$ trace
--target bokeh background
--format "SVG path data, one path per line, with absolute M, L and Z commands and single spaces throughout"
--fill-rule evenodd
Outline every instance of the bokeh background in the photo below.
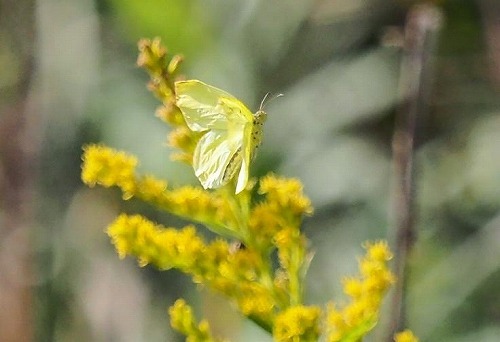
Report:
M 170 52 L 185 55 L 184 74 L 227 90 L 256 110 L 265 92 L 282 93 L 286 96 L 269 103 L 264 142 L 252 171 L 257 176 L 270 171 L 300 178 L 317 211 L 303 226 L 315 252 L 308 279 L 307 302 L 316 303 L 342 299 L 340 278 L 355 272 L 363 240 L 386 238 L 393 242 L 393 206 L 391 199 L 393 180 L 391 142 L 401 97 L 404 28 L 408 12 L 420 2 L 407 0 L 324 0 L 280 1 L 160 0 L 138 1 L 98 0 L 0 0 L 0 299 L 4 337 L 14 330 L 19 341 L 181 341 L 169 326 L 167 307 L 181 295 L 196 307 L 198 316 L 207 316 L 218 333 L 235 341 L 269 341 L 268 337 L 251 323 L 241 319 L 225 301 L 193 286 L 188 278 L 176 271 L 160 272 L 151 268 L 139 268 L 133 259 L 119 260 L 103 229 L 120 212 L 139 212 L 166 225 L 181 225 L 178 220 L 134 200 L 124 202 L 117 191 L 85 188 L 79 181 L 81 146 L 90 142 L 100 142 L 139 156 L 142 171 L 164 178 L 174 185 L 197 183 L 189 167 L 169 160 L 170 148 L 165 144 L 168 127 L 153 115 L 159 103 L 146 89 L 147 74 L 135 66 L 138 39 L 159 36 Z M 411 255 L 407 294 L 409 326 L 424 341 L 498 341 L 500 330 L 500 6 L 497 0 L 441 0 L 433 3 L 441 22 L 425 52 L 429 53 L 423 110 L 419 118 L 415 158 L 415 217 L 418 239 Z

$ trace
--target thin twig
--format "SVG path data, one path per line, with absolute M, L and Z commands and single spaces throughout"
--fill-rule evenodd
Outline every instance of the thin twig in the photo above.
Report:
M 390 309 L 390 323 L 387 340 L 392 341 L 392 337 L 395 332 L 401 330 L 405 324 L 406 318 L 404 296 L 405 284 L 407 277 L 407 264 L 409 254 L 416 238 L 414 223 L 414 153 L 417 130 L 426 111 L 426 100 L 431 78 L 429 58 L 434 49 L 437 34 L 441 21 L 441 15 L 436 7 L 429 5 L 419 5 L 410 10 L 405 28 L 404 49 L 401 71 L 400 89 L 402 101 L 397 113 L 393 142 L 394 191 L 393 195 L 395 240 L 393 249 L 395 256 L 394 271 L 398 280 L 391 298 Z

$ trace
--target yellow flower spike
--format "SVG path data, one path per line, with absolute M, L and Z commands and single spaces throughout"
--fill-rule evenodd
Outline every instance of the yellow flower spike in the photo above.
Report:
M 267 202 L 263 202 L 256 205 L 252 208 L 251 216 L 250 216 L 248 225 L 250 230 L 258 237 L 263 239 L 269 243 L 272 238 L 280 229 L 286 225 L 286 221 L 282 217 L 276 213 L 275 207 L 271 205 Z
M 272 294 L 268 289 L 257 282 L 244 282 L 238 285 L 238 292 L 234 293 L 239 307 L 242 313 L 247 316 L 253 316 L 264 322 L 270 322 L 272 317 L 273 309 L 275 308 L 276 304 Z
M 285 208 L 291 212 L 295 216 L 307 215 L 312 214 L 313 210 L 310 200 L 303 195 L 301 182 L 297 179 L 289 179 L 277 177 L 272 174 L 270 174 L 260 179 L 260 188 L 259 193 L 264 194 L 267 196 L 269 202 L 273 202 L 277 206 L 281 208 Z
M 193 323 L 193 315 L 191 307 L 187 305 L 184 299 L 178 299 L 169 309 L 169 314 L 171 318 L 171 323 L 172 327 L 180 331 L 184 331 L 188 330 L 192 327 Z
M 212 336 L 208 322 L 203 320 L 198 324 L 194 316 L 192 308 L 182 299 L 178 299 L 169 309 L 169 314 L 171 318 L 171 325 L 172 327 L 186 336 L 186 341 L 191 342 L 205 342 L 220 341 L 212 337 Z
M 160 180 L 148 175 L 143 177 L 136 175 L 135 170 L 138 163 L 136 158 L 123 152 L 99 145 L 89 145 L 84 147 L 82 170 L 81 176 L 84 183 L 90 186 L 101 185 L 105 187 L 117 186 L 122 190 L 123 198 L 128 199 L 134 196 L 175 215 L 202 223 L 210 229 L 220 234 L 237 238 L 241 236 L 238 230 L 239 225 L 232 207 L 229 201 L 218 194 L 204 191 L 200 188 L 187 186 L 172 190 L 167 190 L 167 182 Z
M 269 321 L 275 304 L 271 292 L 256 281 L 256 270 L 260 261 L 250 251 L 244 250 L 231 254 L 226 242 L 217 240 L 209 245 L 204 244 L 203 240 L 197 236 L 194 227 L 189 226 L 181 230 L 177 230 L 156 225 L 139 215 L 128 216 L 121 215 L 108 227 L 108 233 L 120 256 L 133 255 L 138 259 L 141 266 L 152 264 L 161 269 L 176 268 L 191 275 L 195 282 L 202 283 L 217 291 L 235 299 L 244 314 L 258 318 L 264 321 Z
M 365 279 L 363 285 L 363 289 L 365 293 L 373 293 L 378 292 L 383 294 L 395 281 L 395 277 L 389 271 L 384 269 L 377 273 L 375 273 Z
M 326 322 L 328 334 L 328 338 L 327 340 L 332 342 L 335 341 L 340 341 L 345 332 L 348 328 L 345 322 L 343 314 L 336 307 L 332 302 L 327 305 L 327 313 Z
M 175 129 L 171 131 L 167 138 L 167 144 L 172 147 L 179 148 L 182 152 L 172 153 L 171 158 L 172 160 L 176 160 L 184 162 L 192 166 L 193 158 L 193 152 L 198 142 L 201 135 L 199 133 L 193 132 L 185 126 L 180 126 Z
M 327 340 L 332 342 L 337 341 L 356 341 L 369 332 L 375 325 L 377 321 L 383 296 L 389 287 L 394 281 L 394 276 L 389 270 L 387 262 L 392 256 L 385 242 L 378 242 L 374 243 L 365 243 L 366 255 L 359 261 L 359 270 L 361 275 L 357 277 L 346 278 L 343 282 L 344 287 L 344 291 L 351 299 L 349 303 L 341 310 L 337 310 L 332 306 L 329 310 L 327 318 L 328 326 Z
M 158 58 L 163 58 L 167 53 L 167 49 L 161 44 L 161 40 L 159 37 L 155 37 L 151 42 L 150 46 L 150 50 L 152 55 Z
M 167 70 L 168 73 L 170 74 L 174 74 L 177 70 L 184 59 L 184 57 L 180 55 L 174 55 L 168 65 Z
M 321 313 L 320 308 L 313 306 L 308 307 L 306 306 L 295 306 L 289 308 L 277 315 L 274 325 L 273 336 L 276 341 L 283 342 L 317 341 L 319 334 L 319 320 Z
M 178 268 L 186 272 L 194 273 L 198 271 L 194 265 L 199 258 L 203 256 L 203 251 L 205 246 L 202 239 L 196 235 L 196 232 L 193 226 L 187 226 L 181 230 L 177 230 L 172 228 L 166 228 L 155 224 L 140 215 L 134 215 L 130 216 L 122 214 L 108 227 L 107 232 L 116 248 L 118 253 L 122 258 L 128 255 L 133 255 L 138 259 L 141 266 L 148 264 L 152 264 L 161 269 L 168 269 L 174 267 Z
M 175 55 L 167 62 L 166 54 L 166 49 L 162 46 L 159 37 L 152 40 L 141 40 L 138 45 L 140 51 L 137 64 L 148 72 L 151 78 L 147 88 L 156 95 L 161 100 L 163 105 L 158 108 L 155 115 L 172 126 L 172 130 L 169 134 L 168 139 L 168 144 L 181 150 L 181 152 L 175 152 L 171 155 L 172 160 L 182 161 L 188 164 L 193 164 L 193 152 L 202 135 L 198 132 L 194 132 L 189 129 L 182 113 L 176 103 L 177 94 L 174 85 L 180 77 L 175 76 L 184 58 L 180 55 Z
M 226 276 L 228 275 L 221 272 L 221 265 L 225 263 L 230 253 L 229 250 L 229 246 L 226 241 L 219 240 L 215 240 L 204 248 L 196 261 L 195 268 L 196 272 L 193 273 L 193 281 L 196 283 L 204 284 L 211 288 L 215 291 L 226 295 L 231 292 L 235 285 L 235 280 Z
M 160 78 L 153 78 L 148 82 L 147 87 L 147 89 L 152 92 L 164 103 L 170 103 L 175 97 L 175 93 L 173 89 L 169 86 L 168 82 Z
M 349 296 L 353 298 L 358 298 L 362 295 L 363 291 L 363 286 L 362 282 L 358 279 L 357 278 L 349 277 L 350 278 L 345 278 L 343 281 L 343 285 L 344 293 Z
M 397 342 L 419 342 L 419 340 L 411 331 L 407 329 L 402 332 L 396 334 L 394 338 L 394 341 Z
M 133 156 L 99 145 L 87 145 L 84 148 L 81 178 L 84 183 L 91 187 L 97 184 L 101 185 L 105 187 L 117 186 L 121 188 L 125 198 L 130 198 L 136 192 L 135 169 L 138 164 L 138 160 Z
M 178 70 L 180 65 L 183 60 L 183 57 L 179 55 L 174 55 L 168 63 L 166 62 L 167 54 L 167 49 L 161 44 L 161 40 L 157 37 L 152 40 L 148 39 L 141 39 L 138 44 L 139 53 L 137 61 L 137 65 L 147 70 L 151 75 L 152 79 L 156 79 L 160 83 L 167 84 L 173 84 L 173 76 Z
M 389 248 L 387 241 L 378 241 L 371 243 L 369 242 L 364 244 L 364 248 L 368 249 L 367 250 L 367 257 L 372 260 L 380 262 L 385 262 L 391 260 L 393 256 L 392 253 Z
M 255 281 L 257 278 L 257 272 L 255 271 L 262 269 L 262 265 L 263 261 L 260 259 L 259 255 L 252 250 L 247 249 L 243 249 L 233 253 L 229 254 L 228 259 L 227 259 L 233 269 L 238 271 L 239 277 L 247 281 Z
M 142 39 L 138 42 L 139 56 L 138 54 L 137 65 L 140 67 L 144 68 L 153 73 L 153 72 L 158 74 L 161 73 L 162 65 L 165 63 L 164 60 L 167 52 L 165 48 L 162 46 L 159 37 L 152 40 L 146 39 Z
M 371 305 L 369 305 L 370 301 L 365 298 L 360 299 L 353 302 L 349 305 L 344 308 L 343 313 L 344 319 L 347 325 L 351 327 L 354 327 L 374 315 Z
M 174 99 L 171 101 L 165 102 L 155 110 L 155 116 L 159 118 L 163 121 L 173 126 L 180 126 L 185 125 L 185 122 L 180 111 L 175 105 Z
M 141 179 L 140 179 L 137 186 L 141 194 L 142 199 L 147 202 L 154 203 L 160 201 L 162 197 L 167 189 L 168 182 L 156 179 L 154 176 L 147 175 Z
M 205 191 L 200 188 L 186 186 L 170 191 L 165 201 L 160 207 L 164 206 L 177 215 L 184 217 L 203 223 L 211 230 L 224 236 L 240 238 L 240 232 L 238 230 L 238 223 L 230 203 L 227 199 L 215 193 Z
M 280 264 L 283 268 L 288 269 L 290 268 L 292 262 L 294 251 L 302 251 L 303 242 L 300 236 L 300 232 L 296 229 L 289 227 L 278 232 L 274 237 L 274 243 L 278 249 L 278 255 L 280 262 Z
M 359 260 L 359 275 L 343 279 L 344 293 L 349 297 L 347 304 L 339 308 L 329 305 L 323 327 L 319 325 L 321 310 L 314 306 L 302 306 L 304 278 L 310 259 L 307 249 L 307 240 L 300 230 L 303 216 L 313 213 L 311 202 L 304 194 L 301 182 L 297 179 L 289 179 L 270 174 L 259 179 L 258 197 L 254 198 L 253 188 L 256 183 L 248 172 L 248 166 L 255 147 L 260 144 L 264 114 L 261 109 L 255 114 L 243 115 L 241 123 L 234 109 L 246 108 L 240 102 L 224 92 L 195 80 L 183 81 L 176 74 L 182 61 L 181 55 L 167 57 L 167 52 L 158 38 L 152 40 L 142 40 L 139 44 L 138 64 L 150 74 L 149 89 L 163 102 L 156 114 L 160 119 L 172 126 L 167 143 L 179 150 L 172 155 L 173 159 L 195 165 L 197 175 L 205 188 L 221 188 L 212 192 L 190 186 L 169 189 L 167 182 L 148 175 L 136 174 L 138 160 L 134 156 L 99 145 L 89 145 L 84 148 L 82 171 L 82 180 L 89 186 L 119 187 L 125 199 L 135 197 L 182 218 L 200 223 L 219 235 L 240 241 L 245 245 L 239 250 L 221 237 L 207 244 L 191 225 L 177 230 L 156 224 L 139 215 L 121 215 L 108 227 L 107 232 L 120 257 L 133 255 L 141 266 L 150 264 L 162 269 L 175 268 L 191 276 L 194 281 L 226 296 L 238 306 L 241 312 L 273 335 L 277 341 L 317 341 L 322 333 L 321 340 L 348 342 L 359 341 L 376 325 L 383 296 L 395 279 L 386 264 L 393 257 L 386 242 L 380 241 L 363 244 L 367 254 Z M 172 327 L 185 334 L 188 342 L 215 341 L 205 320 L 197 321 L 191 308 L 182 300 L 178 300 L 170 309 Z M 414 342 L 418 340 L 409 330 L 395 335 L 395 342 Z M 220 136 L 213 122 L 222 126 L 227 134 Z M 209 121 L 204 106 L 205 95 L 213 101 L 208 101 Z M 244 141 L 241 151 L 230 141 Z M 236 129 L 231 126 L 235 122 L 243 126 Z M 227 147 L 235 156 L 227 157 Z M 272 263 L 276 254 L 279 264 Z M 209 167 L 216 164 L 216 173 Z
M 286 276 L 286 282 L 281 285 L 287 285 L 288 298 L 287 303 L 290 305 L 297 305 L 302 303 L 302 299 L 304 278 L 309 262 L 306 257 L 306 239 L 300 232 L 298 228 L 287 226 L 276 234 L 275 234 L 273 242 L 277 248 L 278 252 L 279 265 Z

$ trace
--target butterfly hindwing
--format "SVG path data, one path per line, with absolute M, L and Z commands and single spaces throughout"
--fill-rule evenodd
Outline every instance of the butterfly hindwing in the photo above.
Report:
M 229 137 L 227 130 L 211 130 L 203 135 L 195 149 L 193 159 L 193 167 L 195 171 L 195 175 L 198 177 L 204 188 L 217 188 L 226 184 L 230 180 L 225 178 L 225 172 L 234 155 L 238 152 L 242 137 L 235 134 Z

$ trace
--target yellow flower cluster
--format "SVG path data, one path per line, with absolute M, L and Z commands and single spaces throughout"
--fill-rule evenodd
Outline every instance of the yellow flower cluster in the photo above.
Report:
M 419 340 L 410 330 L 406 330 L 397 334 L 396 333 L 395 339 L 394 337 L 395 342 L 419 342 Z
M 187 342 L 215 342 L 219 340 L 212 337 L 209 325 L 207 321 L 203 320 L 199 323 L 197 323 L 191 307 L 183 300 L 179 299 L 169 309 L 169 314 L 171 318 L 171 326 L 175 329 L 184 334 Z
M 252 208 L 248 223 L 249 233 L 256 238 L 256 243 L 260 246 L 269 246 L 273 241 L 277 233 L 285 229 L 291 228 L 298 232 L 304 215 L 312 214 L 312 207 L 309 199 L 303 195 L 301 183 L 296 179 L 287 179 L 270 174 L 261 178 L 259 184 L 259 193 L 265 196 L 265 200 L 259 203 Z
M 152 40 L 146 39 L 140 40 L 138 44 L 139 54 L 137 61 L 137 65 L 145 69 L 150 74 L 150 80 L 148 87 L 162 102 L 162 106 L 157 109 L 156 113 L 159 118 L 170 124 L 173 128 L 167 139 L 169 145 L 182 150 L 173 154 L 172 159 L 181 161 L 192 164 L 192 154 L 201 135 L 202 134 L 189 130 L 181 113 L 176 104 L 174 83 L 183 77 L 177 75 L 179 67 L 183 60 L 183 56 L 175 55 L 167 63 L 167 52 L 166 47 L 162 46 L 159 37 Z
M 141 267 L 151 263 L 158 268 L 163 270 L 175 268 L 192 276 L 194 282 L 207 285 L 214 290 L 234 299 L 244 314 L 263 321 L 269 321 L 276 305 L 271 292 L 259 282 L 259 271 L 262 261 L 257 254 L 248 249 L 241 249 L 233 251 L 226 241 L 218 239 L 208 244 L 197 234 L 194 226 L 188 226 L 180 230 L 165 227 L 156 224 L 139 215 L 128 215 L 122 214 L 108 227 L 107 231 L 120 257 L 123 258 L 127 255 L 132 255 L 137 258 Z
M 167 182 L 159 180 L 152 176 L 140 176 L 136 174 L 136 167 L 138 163 L 136 158 L 123 152 L 99 145 L 89 145 L 84 148 L 82 170 L 82 181 L 89 186 L 101 185 L 107 187 L 117 186 L 122 190 L 124 199 L 136 197 L 175 215 L 202 223 L 214 231 L 228 236 L 239 237 L 239 233 L 235 230 L 238 226 L 237 221 L 230 202 L 224 197 L 216 193 L 207 192 L 198 187 L 186 186 L 171 190 L 167 189 Z
M 136 184 L 135 169 L 138 163 L 137 158 L 99 145 L 89 145 L 84 148 L 83 161 L 81 177 L 84 183 L 91 187 L 97 184 L 106 187 L 118 186 L 122 189 L 124 198 L 130 198 L 136 191 Z
M 288 179 L 269 174 L 258 181 L 257 195 L 252 191 L 256 181 L 252 179 L 246 189 L 237 195 L 225 187 L 214 191 L 205 191 L 201 187 L 185 186 L 169 190 L 167 182 L 148 175 L 139 175 L 136 170 L 138 163 L 137 157 L 100 145 L 89 145 L 84 147 L 82 170 L 82 181 L 89 186 L 119 187 L 125 199 L 138 198 L 167 212 L 203 225 L 220 236 L 207 243 L 191 224 L 181 229 L 165 227 L 152 222 L 140 215 L 121 215 L 106 229 L 120 257 L 134 256 L 141 266 L 151 264 L 162 270 L 175 268 L 191 276 L 194 281 L 226 296 L 236 304 L 241 312 L 273 335 L 276 341 L 298 342 L 303 341 L 317 341 L 320 336 L 329 341 L 358 341 L 372 329 L 377 322 L 382 298 L 387 289 L 395 280 L 387 265 L 392 256 L 386 242 L 366 243 L 366 256 L 359 261 L 360 276 L 344 279 L 344 292 L 351 299 L 342 309 L 330 304 L 325 319 L 320 307 L 303 305 L 304 278 L 311 258 L 307 251 L 307 241 L 300 228 L 304 216 L 313 212 L 310 200 L 304 195 L 301 182 L 296 179 Z M 151 77 L 149 88 L 163 103 L 157 111 L 158 116 L 173 127 L 168 139 L 169 143 L 181 150 L 173 158 L 189 163 L 200 135 L 189 130 L 175 102 L 174 84 L 182 57 L 174 56 L 167 62 L 167 52 L 158 39 L 139 41 L 138 65 L 146 69 Z M 191 309 L 184 300 L 179 300 L 169 309 L 172 327 L 186 335 L 188 341 L 215 341 L 206 321 L 197 322 Z M 418 342 L 417 338 L 408 330 L 395 336 L 395 342 Z M 242 244 L 240 249 L 224 238 L 236 239 Z M 274 263 L 273 255 L 278 256 L 278 264 Z
M 192 226 L 180 231 L 159 227 L 140 216 L 120 216 L 110 227 L 108 231 L 121 257 L 130 254 L 137 257 L 141 265 L 151 263 L 161 269 L 177 268 L 192 275 L 196 282 L 204 283 L 234 299 L 244 314 L 259 320 L 270 321 L 274 311 L 280 307 L 301 302 L 303 277 L 305 273 L 306 240 L 300 231 L 301 218 L 312 211 L 310 202 L 302 193 L 302 188 L 299 181 L 280 178 L 273 175 L 263 177 L 259 191 L 264 195 L 261 202 L 252 207 L 247 190 L 235 198 L 232 193 L 225 191 L 208 192 L 196 187 L 187 186 L 169 190 L 166 183 L 151 176 L 140 176 L 136 174 L 137 158 L 97 144 L 84 147 L 82 171 L 82 178 L 90 187 L 99 184 L 108 187 L 115 186 L 120 187 L 126 199 L 136 197 L 171 213 L 203 224 L 218 234 L 239 238 L 246 247 L 231 254 L 227 243 L 221 240 L 207 246 L 196 234 Z M 277 248 L 281 267 L 275 274 L 270 266 L 270 248 Z M 172 251 L 182 251 L 182 255 L 175 255 Z
M 387 263 L 392 257 L 391 253 L 386 242 L 381 241 L 373 243 L 368 243 L 364 246 L 367 251 L 365 257 L 360 260 L 359 267 L 361 275 L 357 277 L 347 278 L 344 281 L 344 293 L 350 297 L 350 303 L 341 309 L 337 309 L 333 304 L 329 308 L 327 317 L 328 325 L 328 342 L 340 341 L 348 337 L 353 340 L 357 340 L 363 336 L 374 327 L 377 322 L 382 299 L 389 286 L 394 283 L 395 279 L 393 274 L 388 270 Z
M 283 302 L 276 289 L 266 284 L 265 261 L 253 250 L 246 248 L 234 250 L 226 241 L 219 239 L 207 244 L 197 233 L 193 226 L 188 226 L 182 229 L 167 228 L 153 223 L 140 215 L 129 216 L 122 213 L 109 227 L 107 231 L 121 258 L 130 255 L 136 256 L 141 266 L 152 264 L 163 270 L 175 268 L 192 276 L 194 282 L 206 285 L 213 290 L 233 299 L 243 314 L 253 319 L 267 329 L 271 329 L 271 321 L 274 338 L 278 341 L 315 341 L 320 335 L 319 321 L 321 314 L 320 308 L 314 306 L 292 305 Z M 394 280 L 386 265 L 391 256 L 385 242 L 366 244 L 367 254 L 360 262 L 361 277 L 345 279 L 344 290 L 352 300 L 342 311 L 330 306 L 327 317 L 326 328 L 328 341 L 357 340 L 374 327 L 377 319 L 383 293 Z M 174 305 L 176 314 L 172 319 L 172 326 L 189 336 L 187 327 L 197 333 L 209 330 L 204 324 L 195 325 L 190 309 L 182 301 Z M 414 337 L 411 332 L 407 331 L 396 336 L 396 342 L 412 342 Z
M 276 210 L 288 210 L 291 216 L 290 219 L 295 219 L 299 218 L 304 214 L 312 214 L 313 210 L 310 200 L 303 195 L 303 187 L 301 183 L 298 179 L 278 178 L 272 175 L 264 177 L 260 180 L 260 193 L 266 195 L 269 200 L 272 201 Z
M 303 306 L 293 306 L 279 314 L 276 318 L 274 325 L 273 336 L 276 341 L 283 342 L 317 341 L 320 333 L 319 324 L 319 320 L 321 313 L 320 307 L 310 306 L 311 307 Z
M 148 85 L 149 90 L 153 92 L 164 104 L 169 105 L 167 104 L 175 105 L 175 98 L 174 93 L 172 90 L 173 83 L 175 82 L 175 75 L 184 57 L 175 54 L 167 63 L 167 50 L 161 43 L 160 37 L 152 40 L 146 39 L 141 39 L 138 44 L 139 53 L 137 61 L 137 65 L 145 69 L 150 75 L 151 79 Z M 176 115 L 173 111 L 164 118 L 175 119 L 175 116 L 170 117 L 170 115 Z
M 196 229 L 192 226 L 187 226 L 180 230 L 158 226 L 140 215 L 129 216 L 122 213 L 113 223 L 109 225 L 107 232 L 111 239 L 120 257 L 123 258 L 128 255 L 132 255 L 136 256 L 141 266 L 152 264 L 161 269 L 166 270 L 174 267 L 184 270 L 190 270 L 197 266 L 196 263 L 202 258 L 205 247 L 203 240 L 197 236 Z
M 264 200 L 252 207 L 248 223 L 248 229 L 251 239 L 250 243 L 258 250 L 268 251 L 274 248 L 278 250 L 279 266 L 274 281 L 276 294 L 287 305 L 297 305 L 301 303 L 303 278 L 305 274 L 308 263 L 306 256 L 306 239 L 300 231 L 303 216 L 313 213 L 310 200 L 303 194 L 302 185 L 298 179 L 287 179 L 270 174 L 260 179 L 258 192 L 264 196 Z M 282 293 L 287 294 L 282 297 Z

